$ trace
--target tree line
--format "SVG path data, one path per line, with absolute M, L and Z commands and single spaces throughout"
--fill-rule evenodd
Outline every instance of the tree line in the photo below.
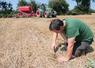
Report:
M 56 12 L 57 10 L 57 13 L 58 15 L 65 14 L 77 15 L 80 14 L 89 14 L 93 12 L 95 12 L 95 10 L 91 9 L 90 5 L 91 7 L 91 2 L 95 2 L 95 0 L 73 0 L 71 1 L 75 1 L 77 5 L 71 10 L 69 10 L 69 4 L 66 2 L 69 0 L 49 0 L 48 6 L 51 8 L 53 8 Z M 10 17 L 16 13 L 13 9 L 12 4 L 10 3 L 8 3 L 4 1 L 0 1 L 0 17 L 6 17 L 6 16 Z M 39 6 L 40 5 L 36 3 L 35 0 L 30 0 L 30 2 L 28 2 L 25 0 L 19 0 L 18 6 L 26 6 L 27 5 L 32 7 L 34 12 L 36 12 L 36 11 Z
M 91 9 L 90 5 L 91 7 L 91 2 L 95 2 L 95 0 L 73 0 L 71 1 L 75 1 L 77 5 L 71 10 L 69 10 L 68 6 L 69 8 L 69 4 L 66 2 L 69 0 L 49 0 L 49 6 L 51 7 L 59 13 L 57 14 L 69 14 L 73 15 L 84 14 L 89 14 L 95 12 L 95 10 Z
M 11 14 L 13 10 L 12 4 L 10 3 L 8 3 L 4 1 L 0 1 L 0 17 L 5 17 L 9 16 L 9 17 L 13 15 Z

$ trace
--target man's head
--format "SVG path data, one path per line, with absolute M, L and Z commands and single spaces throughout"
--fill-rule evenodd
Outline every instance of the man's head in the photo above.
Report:
M 63 30 L 64 23 L 62 23 L 64 22 L 59 19 L 55 19 L 53 20 L 52 20 L 49 26 L 49 28 L 51 31 L 58 32 L 58 33 Z

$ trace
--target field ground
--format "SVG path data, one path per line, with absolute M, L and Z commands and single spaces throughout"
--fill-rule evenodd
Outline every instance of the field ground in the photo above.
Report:
M 53 18 L 38 18 L 32 17 L 34 18 L 1 18 L 0 21 L 0 68 L 88 68 L 86 67 L 88 59 L 89 58 L 95 60 L 95 51 L 90 53 L 85 56 L 83 56 L 73 59 L 68 62 L 61 63 L 61 64 L 57 62 L 55 58 L 53 53 L 52 53 L 50 49 L 52 33 L 50 32 L 48 28 L 49 24 L 52 19 Z M 57 18 L 63 19 L 64 18 L 68 17 L 72 17 L 80 19 L 86 22 L 88 26 L 92 29 L 92 30 L 95 35 L 95 15 L 81 15 L 77 16 L 58 16 Z M 93 42 L 92 46 L 94 50 L 95 50 L 95 42 Z M 61 42 L 61 37 L 59 39 Z

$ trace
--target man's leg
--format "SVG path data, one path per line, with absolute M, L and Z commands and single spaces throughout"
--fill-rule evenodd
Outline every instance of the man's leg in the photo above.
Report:
M 74 55 L 76 57 L 83 55 L 86 55 L 87 52 L 90 47 L 90 44 L 87 42 L 81 42 L 79 46 L 78 44 L 78 47 L 77 47 L 75 52 Z M 76 44 L 76 46 L 77 46 L 77 45 Z
M 72 55 L 74 56 L 77 49 L 81 44 L 81 42 L 76 41 L 76 43 L 74 45 Z

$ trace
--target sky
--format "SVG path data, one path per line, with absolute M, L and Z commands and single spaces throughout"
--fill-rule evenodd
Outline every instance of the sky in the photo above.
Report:
M 76 4 L 76 2 L 72 0 L 66 0 L 69 5 L 69 8 L 70 10 L 73 9 Z M 13 6 L 13 7 L 16 11 L 17 5 L 19 0 L 5 0 L 5 1 L 10 2 Z M 48 0 L 34 0 L 38 3 L 48 3 Z M 95 2 L 92 2 L 91 4 L 91 8 L 94 9 L 95 9 Z M 25 0 L 29 2 L 31 0 Z M 4 1 L 4 0 L 0 0 L 0 1 Z

